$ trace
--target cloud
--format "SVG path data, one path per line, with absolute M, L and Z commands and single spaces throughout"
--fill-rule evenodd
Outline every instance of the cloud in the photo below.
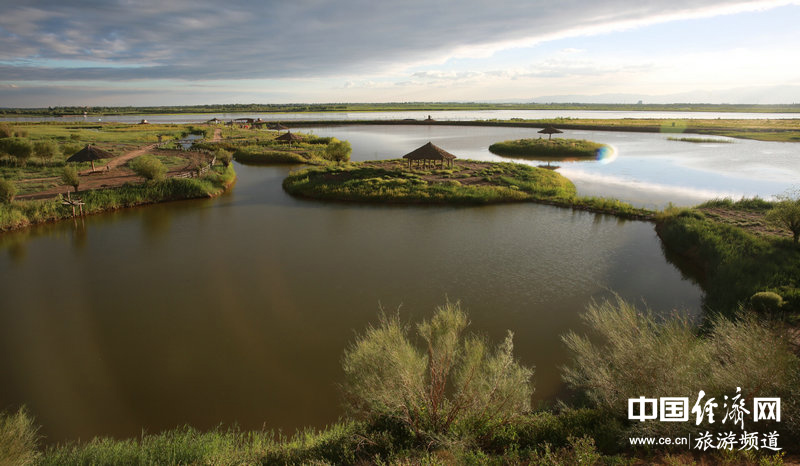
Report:
M 402 2 L 375 2 L 371 0 L 278 2 L 186 0 L 78 0 L 74 1 L 30 0 L 24 6 L 6 7 L 0 20 L 0 81 L 121 80 L 176 79 L 184 80 L 267 79 L 306 77 L 375 76 L 416 63 L 442 62 L 453 56 L 480 56 L 504 47 L 551 39 L 637 26 L 673 19 L 761 9 L 789 2 L 746 2 L 731 0 L 642 0 L 634 4 L 621 0 L 565 0 L 554 6 L 553 2 L 499 0 L 489 3 L 482 0 L 406 0 Z M 476 75 L 440 76 L 430 74 L 412 78 L 438 81 L 475 79 Z M 64 60 L 94 65 L 64 66 Z M 563 55 L 577 55 L 578 50 L 565 49 Z M 575 68 L 569 73 L 586 73 L 592 70 Z M 563 71 L 549 71 L 554 77 Z

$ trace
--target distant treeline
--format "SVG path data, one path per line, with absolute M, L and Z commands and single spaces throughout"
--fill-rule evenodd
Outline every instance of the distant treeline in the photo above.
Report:
M 404 102 L 400 103 L 337 103 L 315 104 L 224 104 L 185 106 L 123 107 L 95 106 L 89 107 L 79 106 L 36 108 L 0 108 L 0 115 L 9 116 L 58 116 L 93 115 L 159 114 L 212 113 L 252 113 L 279 112 L 394 111 L 413 110 L 426 111 L 449 110 L 592 110 L 615 111 L 672 111 L 782 113 L 800 113 L 800 104 L 753 105 L 749 104 L 690 104 L 686 103 L 666 104 L 635 104 L 531 103 L 469 103 L 447 102 Z

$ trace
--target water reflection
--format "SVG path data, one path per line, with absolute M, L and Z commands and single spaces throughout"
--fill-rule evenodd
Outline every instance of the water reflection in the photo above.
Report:
M 187 424 L 203 429 L 236 422 L 245 428 L 270 427 L 290 432 L 302 426 L 322 426 L 342 415 L 336 383 L 341 381 L 340 357 L 355 332 L 376 319 L 379 303 L 389 310 L 399 307 L 406 322 L 426 316 L 447 297 L 461 300 L 471 316 L 474 331 L 498 342 L 509 328 L 514 331 L 517 354 L 526 365 L 536 365 L 536 402 L 552 399 L 564 390 L 557 369 L 568 361 L 559 336 L 581 325 L 578 316 L 588 302 L 617 292 L 630 301 L 646 300 L 657 312 L 685 309 L 690 316 L 699 313 L 700 290 L 664 258 L 651 224 L 533 204 L 470 207 L 417 207 L 329 204 L 292 199 L 279 186 L 289 168 L 237 166 L 239 179 L 233 193 L 216 199 L 171 203 L 85 217 L 82 229 L 67 221 L 0 236 L 0 273 L 0 408 L 27 404 L 51 441 L 104 435 L 131 436 Z

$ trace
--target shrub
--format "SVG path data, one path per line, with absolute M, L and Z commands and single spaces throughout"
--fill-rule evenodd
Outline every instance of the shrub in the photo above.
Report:
M 769 313 L 778 311 L 783 306 L 783 300 L 781 296 L 775 292 L 765 291 L 754 293 L 750 298 L 750 305 L 754 311 Z
M 484 340 L 473 336 L 463 337 L 469 320 L 458 303 L 447 302 L 444 306 L 438 307 L 432 318 L 417 325 L 417 332 L 426 345 L 420 350 L 408 338 L 408 328 L 400 323 L 399 317 L 381 315 L 379 327 L 369 327 L 345 353 L 343 365 L 346 376 L 345 392 L 348 409 L 357 416 L 374 419 L 383 418 L 393 420 L 405 426 L 419 439 L 430 442 L 445 436 L 461 436 L 488 424 L 509 421 L 530 411 L 531 384 L 532 370 L 522 366 L 514 359 L 512 337 L 510 331 L 504 342 L 492 352 Z
M 21 138 L 4 138 L 0 143 L 0 150 L 15 158 L 17 163 L 22 166 L 24 166 L 33 153 L 33 146 L 29 140 Z
M 226 167 L 232 162 L 233 155 L 230 151 L 223 149 L 219 149 L 215 151 L 215 156 L 217 160 L 221 162 L 224 167 Z
M 17 188 L 15 184 L 10 180 L 0 179 L 0 203 L 11 203 L 13 200 L 17 192 Z
M 335 138 L 333 138 L 326 146 L 324 154 L 326 159 L 337 162 L 345 162 L 349 160 L 352 149 L 350 143 L 347 141 L 341 141 Z
M 685 396 L 694 404 L 700 390 L 720 401 L 736 392 L 738 386 L 749 404 L 752 397 L 779 397 L 783 400 L 782 413 L 786 422 L 768 428 L 785 429 L 780 438 L 797 439 L 800 432 L 797 416 L 800 412 L 796 400 L 800 390 L 796 382 L 800 376 L 800 363 L 792 351 L 792 343 L 785 331 L 758 321 L 751 315 L 742 315 L 739 320 L 719 318 L 711 322 L 707 335 L 701 337 L 687 320 L 675 317 L 658 322 L 648 310 L 640 311 L 617 296 L 616 300 L 592 304 L 584 317 L 600 340 L 599 344 L 571 332 L 563 338 L 574 357 L 574 364 L 564 370 L 564 377 L 569 385 L 584 392 L 591 404 L 623 422 L 627 421 L 627 399 L 643 396 L 650 398 Z M 631 434 L 673 436 L 696 432 L 695 423 L 637 422 L 628 426 Z M 711 430 L 731 427 L 718 423 L 710 425 L 706 422 L 702 428 Z
M 0 413 L 0 464 L 22 466 L 35 464 L 39 456 L 37 445 L 39 439 L 38 428 L 33 425 L 33 420 L 28 414 L 25 408 L 22 408 L 14 414 Z
M 8 138 L 13 136 L 13 129 L 8 125 L 4 123 L 0 123 L 0 138 Z
M 167 170 L 160 160 L 150 155 L 146 155 L 135 158 L 129 165 L 132 170 L 139 176 L 149 181 L 156 181 L 164 179 Z
M 33 150 L 35 154 L 43 160 L 50 160 L 54 158 L 58 153 L 58 146 L 52 141 L 41 141 L 34 143 Z
M 767 212 L 766 218 L 769 222 L 792 231 L 794 243 L 798 243 L 800 239 L 800 191 L 792 193 L 788 193 L 778 197 L 779 201 L 772 209 Z
M 74 166 L 66 165 L 63 169 L 61 175 L 61 179 L 65 185 L 72 186 L 77 193 L 80 183 L 80 179 L 77 170 Z

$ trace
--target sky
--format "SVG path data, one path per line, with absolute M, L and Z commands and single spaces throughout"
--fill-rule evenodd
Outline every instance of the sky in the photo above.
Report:
M 0 0 L 0 107 L 188 105 L 234 103 L 405 102 L 435 101 L 502 102 L 597 102 L 800 103 L 800 1 L 679 0 L 526 0 L 406 0 L 390 2 L 371 0 L 214 1 L 200 0 Z

